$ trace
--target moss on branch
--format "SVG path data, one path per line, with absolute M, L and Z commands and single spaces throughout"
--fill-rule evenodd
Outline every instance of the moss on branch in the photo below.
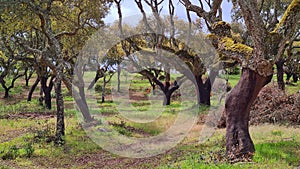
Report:
M 282 18 L 276 27 L 273 32 L 274 33 L 285 34 L 290 32 L 286 32 L 286 30 L 289 30 L 289 27 L 293 25 L 296 21 L 294 20 L 299 20 L 300 14 L 299 15 L 300 7 L 300 0 L 293 0 L 285 12 Z
M 220 42 L 221 44 L 222 45 L 223 45 L 225 50 L 233 52 L 243 54 L 241 55 L 246 56 L 245 59 L 248 60 L 249 60 L 252 54 L 253 50 L 254 49 L 246 45 L 239 43 L 235 42 L 232 38 L 226 37 L 224 38 L 222 38 Z

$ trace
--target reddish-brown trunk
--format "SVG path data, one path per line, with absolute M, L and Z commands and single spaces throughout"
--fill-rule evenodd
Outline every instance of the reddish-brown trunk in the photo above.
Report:
M 225 109 L 226 113 L 226 151 L 228 156 L 230 160 L 244 160 L 252 157 L 255 151 L 254 146 L 249 133 L 249 127 L 248 123 L 249 121 L 250 107 L 257 96 L 262 87 L 269 83 L 272 77 L 273 76 L 265 77 L 261 76 L 255 72 L 249 69 L 243 69 L 242 73 L 241 78 L 236 86 L 232 90 L 228 95 L 226 99 Z

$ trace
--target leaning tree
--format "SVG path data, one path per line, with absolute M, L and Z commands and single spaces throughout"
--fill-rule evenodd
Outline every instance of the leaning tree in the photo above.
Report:
M 237 42 L 232 39 L 230 24 L 223 21 L 221 15 L 221 7 L 222 0 L 214 0 L 209 6 L 211 7 L 209 11 L 206 11 L 203 4 L 198 5 L 192 4 L 191 0 L 181 0 L 182 4 L 186 7 L 187 10 L 195 12 L 199 17 L 204 19 L 211 33 L 210 36 L 212 43 L 221 56 L 231 58 L 237 60 L 242 66 L 242 74 L 238 83 L 227 96 L 225 105 L 226 123 L 226 149 L 228 157 L 233 161 L 251 158 L 255 152 L 254 145 L 249 133 L 249 115 L 251 105 L 257 96 L 262 87 L 269 83 L 273 75 L 273 67 L 285 50 L 286 44 L 293 35 L 296 27 L 299 23 L 300 15 L 300 0 L 294 0 L 290 3 L 284 14 L 280 19 L 279 23 L 272 30 L 268 30 L 266 25 L 264 24 L 262 15 L 259 10 L 259 1 L 252 1 L 238 0 L 236 1 L 240 7 L 242 16 L 252 40 L 252 46 L 250 46 Z

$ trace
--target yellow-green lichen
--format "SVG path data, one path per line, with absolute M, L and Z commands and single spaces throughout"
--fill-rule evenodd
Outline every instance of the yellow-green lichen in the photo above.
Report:
M 286 24 L 290 22 L 291 18 L 297 18 L 294 16 L 299 15 L 300 9 L 300 0 L 293 0 L 290 5 L 289 5 L 282 18 L 276 27 L 273 32 L 275 32 L 279 33 L 283 30 L 286 29 L 285 26 Z
M 220 22 L 217 22 L 213 24 L 211 32 L 217 35 L 218 36 L 224 37 L 225 36 L 229 36 L 230 38 L 231 34 L 231 27 L 229 23 L 222 21 L 218 21 Z
M 206 36 L 210 39 L 217 39 L 218 37 L 214 34 L 209 34 Z
M 252 54 L 253 48 L 250 47 L 246 45 L 239 43 L 235 42 L 232 38 L 227 37 L 223 37 L 225 38 L 222 38 L 221 43 L 224 47 L 225 50 L 238 53 L 245 55 L 247 60 L 250 59 L 250 58 Z
M 231 29 L 231 28 L 230 24 L 224 21 L 219 21 L 215 23 L 214 22 L 212 29 L 214 30 L 220 27 L 223 27 Z

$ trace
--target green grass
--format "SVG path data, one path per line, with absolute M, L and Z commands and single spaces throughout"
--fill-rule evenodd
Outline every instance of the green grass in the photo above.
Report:
M 252 135 L 255 145 L 256 151 L 253 162 L 248 162 L 231 164 L 224 158 L 225 150 L 224 148 L 225 144 L 225 130 L 220 130 L 208 141 L 202 144 L 186 144 L 177 146 L 175 151 L 166 157 L 167 164 L 162 165 L 158 168 L 166 169 L 167 168 L 204 168 L 210 169 L 211 168 L 232 169 L 253 168 L 257 169 L 266 168 L 294 168 L 300 166 L 300 134 L 297 128 L 289 128 L 281 126 L 266 125 L 264 126 L 260 126 L 250 127 L 252 131 Z M 180 151 L 180 156 L 174 154 L 178 153 Z M 261 134 L 259 131 L 265 131 Z M 270 138 L 269 136 L 274 136 Z
M 237 75 L 229 75 L 229 76 L 228 80 L 230 85 L 233 87 L 237 84 L 239 80 L 241 75 L 239 74 Z
M 49 166 L 56 168 L 83 168 L 94 167 L 100 159 L 101 163 L 108 159 L 109 167 L 118 168 L 124 167 L 125 163 L 134 159 L 125 159 L 108 153 L 90 139 L 79 122 L 76 115 L 77 111 L 71 106 L 65 109 L 66 137 L 65 135 L 66 145 L 58 147 L 48 140 L 54 136 L 56 119 L 1 119 L 1 115 L 24 112 L 34 112 L 41 113 L 49 111 L 40 106 L 36 98 L 32 102 L 22 101 L 14 102 L 16 97 L 21 92 L 28 92 L 28 89 L 21 86 L 12 91 L 10 100 L 0 100 L 0 169 L 9 168 L 45 168 Z M 172 149 L 159 157 L 154 157 L 147 164 L 137 164 L 144 167 L 129 166 L 133 168 L 142 168 L 146 167 L 151 168 L 184 168 L 188 169 L 193 168 L 268 168 L 294 168 L 300 166 L 300 133 L 299 128 L 289 128 L 285 126 L 262 125 L 260 126 L 251 126 L 250 131 L 255 144 L 256 152 L 253 162 L 249 163 L 244 163 L 230 164 L 225 157 L 225 130 L 218 130 L 207 142 L 200 144 L 198 140 L 199 131 L 192 131 L 188 137 Z M 118 107 L 122 100 L 114 102 L 109 99 L 104 103 L 98 103 L 94 102 L 95 108 L 91 110 L 91 114 L 102 119 L 98 121 L 106 121 L 119 124 L 124 120 L 125 126 L 134 128 L 134 130 L 129 130 L 125 127 L 110 127 L 119 133 L 124 135 L 138 138 L 155 136 L 160 134 L 173 125 L 180 111 L 185 108 L 193 105 L 193 103 L 176 99 L 172 99 L 170 106 L 163 107 L 149 100 L 130 100 L 131 106 L 127 105 L 121 108 Z M 150 87 L 150 85 L 146 79 L 142 80 L 140 75 L 136 75 L 133 81 L 120 84 L 123 88 L 130 84 L 131 89 L 139 94 L 148 94 L 140 92 Z M 212 107 L 201 106 L 197 113 L 201 115 L 208 114 L 210 109 L 217 105 L 217 98 L 212 98 Z M 155 119 L 146 123 L 141 123 L 128 118 L 130 114 L 136 117 Z M 79 157 L 86 157 L 101 156 L 94 161 L 87 159 L 87 163 L 76 163 Z M 237 84 L 240 75 L 234 75 L 229 77 L 229 82 L 233 85 Z M 66 103 L 73 102 L 73 98 L 69 95 L 67 90 L 63 89 Z M 287 86 L 288 92 L 294 92 L 299 90 L 299 85 L 297 86 Z M 3 155 L 11 155 L 13 159 L 2 160 Z M 122 115 L 120 111 L 127 111 L 127 117 Z M 112 85 L 107 85 L 108 94 Z M 55 110 L 55 99 L 53 99 L 53 110 Z M 34 150 L 30 157 L 27 157 L 31 150 Z M 97 98 L 100 99 L 100 94 L 97 92 Z M 111 163 L 115 160 L 120 160 L 115 162 L 116 164 Z M 89 74 L 88 76 L 92 77 L 95 75 Z M 102 84 L 100 80 L 97 84 Z M 14 104 L 7 104 L 9 102 Z
M 296 83 L 286 84 L 285 87 L 286 85 L 286 90 L 288 94 L 298 93 L 296 92 L 300 91 L 300 80 Z M 240 78 L 240 74 L 236 75 L 229 75 L 229 82 L 232 87 L 234 87 L 238 82 Z M 276 85 L 277 83 L 277 79 L 276 74 L 274 74 L 272 80 Z M 286 78 L 286 74 L 284 74 L 284 82 Z

